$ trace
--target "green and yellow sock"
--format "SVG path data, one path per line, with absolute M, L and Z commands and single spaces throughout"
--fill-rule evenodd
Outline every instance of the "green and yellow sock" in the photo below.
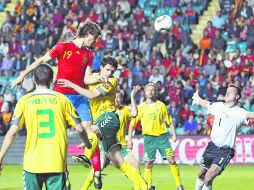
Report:
M 94 178 L 93 180 L 94 172 L 94 171 L 95 170 L 91 169 L 88 175 L 84 184 L 83 185 L 81 190 L 88 190 L 88 188 L 92 185 Z
M 134 182 L 134 184 L 140 187 L 140 190 L 148 190 L 147 185 L 145 181 L 140 174 L 138 169 L 137 169 L 129 163 L 125 161 L 121 164 L 120 169 L 130 180 Z
M 85 151 L 84 155 L 89 159 L 91 158 L 95 150 L 98 145 L 98 138 L 96 134 L 94 133 L 89 133 L 88 136 L 88 138 L 90 142 L 92 145 L 92 147 L 90 149 L 86 148 L 85 147 Z
M 181 181 L 179 173 L 179 169 L 177 165 L 177 164 L 173 165 L 170 165 L 171 172 L 175 180 L 177 188 L 178 187 L 181 185 Z

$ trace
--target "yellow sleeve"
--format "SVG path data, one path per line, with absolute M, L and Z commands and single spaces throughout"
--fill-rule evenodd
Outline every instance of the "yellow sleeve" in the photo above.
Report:
M 24 124 L 24 108 L 26 100 L 26 98 L 22 97 L 17 103 L 12 117 L 11 124 L 11 125 L 15 125 L 19 127 L 20 128 L 22 128 Z
M 103 82 L 104 83 L 99 84 L 96 89 L 104 96 L 107 94 L 113 89 L 117 86 L 117 79 L 113 78 L 110 78 L 107 84 Z
M 126 107 L 126 115 L 129 121 L 132 117 L 131 112 L 131 107 L 127 106 Z
M 66 98 L 65 115 L 66 118 L 65 118 L 67 122 L 71 127 L 75 127 L 77 124 L 81 123 L 81 120 L 77 112 L 76 111 L 76 110 L 70 101 Z
M 168 125 L 169 126 L 170 126 L 172 122 L 172 118 L 171 115 L 169 115 L 168 111 L 165 105 L 162 106 L 163 114 L 163 115 L 165 119 L 165 121 Z

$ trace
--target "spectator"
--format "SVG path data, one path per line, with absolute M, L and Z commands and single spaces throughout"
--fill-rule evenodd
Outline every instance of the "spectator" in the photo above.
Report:
M 222 30 L 225 23 L 225 18 L 222 17 L 221 12 L 222 11 L 217 11 L 215 16 L 213 18 L 212 23 L 215 28 L 216 26 L 216 28 L 221 30 L 221 28 Z
M 212 38 L 209 36 L 208 31 L 205 30 L 203 36 L 200 40 L 199 43 L 199 47 L 202 49 L 206 50 L 210 50 L 212 46 Z
M 184 126 L 184 134 L 187 135 L 195 134 L 195 133 L 197 129 L 197 125 L 198 125 L 196 120 L 194 119 L 194 115 L 190 114 L 188 115 L 188 119 L 189 120 L 185 121 L 183 128 Z
M 131 10 L 131 6 L 129 2 L 126 0 L 120 0 L 117 2 L 117 6 L 118 4 L 120 6 L 120 10 L 123 12 L 126 17 L 130 14 Z
M 162 74 L 160 74 L 159 68 L 155 68 L 155 70 L 154 68 L 152 74 L 149 78 L 149 82 L 151 82 L 155 84 L 159 81 L 162 83 L 164 83 L 164 78 Z
M 216 66 L 212 61 L 210 58 L 208 58 L 207 63 L 204 67 L 204 73 L 211 78 L 215 73 L 216 71 Z
M 9 51 L 9 46 L 7 42 L 5 41 L 4 37 L 1 36 L 0 39 L 0 62 L 3 58 L 3 57 L 7 56 L 6 55 Z
M 14 62 L 12 58 L 11 58 L 9 53 L 7 53 L 3 60 L 2 64 L 0 68 L 0 70 L 2 73 L 2 75 L 8 76 L 13 74 L 11 73 L 13 69 L 13 64 Z
M 217 30 L 215 26 L 213 26 L 212 21 L 208 21 L 207 24 L 207 26 L 204 30 L 204 32 L 207 32 L 208 36 L 212 38 L 215 36 L 215 31 Z
M 253 11 L 252 7 L 248 6 L 248 2 L 246 1 L 244 1 L 243 4 L 242 8 L 240 8 L 237 12 L 237 17 L 238 17 L 242 16 L 246 18 L 251 18 L 249 17 L 253 16 Z
M 220 32 L 219 30 L 216 30 L 214 38 L 212 38 L 212 42 L 211 47 L 213 51 L 218 53 L 223 52 L 226 50 L 226 41 L 221 37 Z
M 176 103 L 176 102 L 173 101 L 170 103 L 169 112 L 173 119 L 174 125 L 177 127 L 181 127 L 181 120 L 180 113 L 181 109 L 180 108 Z
M 181 49 L 182 51 L 182 55 L 186 58 L 188 58 L 188 54 L 189 52 L 193 47 L 193 43 L 189 33 L 188 32 L 184 30 L 180 27 L 178 30 L 180 34 L 181 38 L 182 45 Z

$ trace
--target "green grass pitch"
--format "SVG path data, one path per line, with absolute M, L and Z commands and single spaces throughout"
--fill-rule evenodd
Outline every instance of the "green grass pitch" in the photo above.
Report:
M 248 165 L 250 166 L 230 165 L 226 169 L 214 182 L 213 189 L 218 190 L 243 190 L 254 189 L 254 166 Z M 23 185 L 22 180 L 22 166 L 18 165 L 5 165 L 1 176 L 0 177 L 0 190 L 22 190 Z M 132 183 L 122 174 L 116 169 L 110 166 L 102 173 L 109 174 L 103 177 L 103 190 L 132 190 Z M 155 165 L 153 171 L 153 183 L 157 188 L 157 190 L 175 190 L 175 185 L 169 167 L 166 165 Z M 200 167 L 196 166 L 191 166 L 179 165 L 180 172 L 184 186 L 185 186 L 185 190 L 194 190 L 194 186 L 196 178 L 197 173 Z M 89 170 L 81 166 L 75 165 L 69 166 L 70 175 L 70 179 L 72 186 L 72 190 L 80 190 L 82 185 Z M 95 189 L 93 186 L 89 189 L 93 190 Z M 143 165 L 142 170 L 143 172 Z

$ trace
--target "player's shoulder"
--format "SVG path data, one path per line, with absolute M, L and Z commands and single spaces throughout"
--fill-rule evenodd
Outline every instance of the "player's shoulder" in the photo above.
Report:
M 81 48 L 84 49 L 82 50 L 86 52 L 89 57 L 90 57 L 94 56 L 94 54 L 93 50 L 87 47 Z
M 109 82 L 113 84 L 117 83 L 118 81 L 118 79 L 114 77 L 112 77 L 108 79 Z
M 156 100 L 155 104 L 157 109 L 159 107 L 161 109 L 165 109 L 163 108 L 167 109 L 165 103 L 162 102 L 158 100 Z
M 27 101 L 32 95 L 33 97 L 33 92 L 30 92 L 26 94 L 21 97 L 18 102 L 21 103 Z
M 130 112 L 131 111 L 131 107 L 127 105 L 125 105 L 125 107 L 124 105 L 122 109 L 127 112 Z
M 226 107 L 225 103 L 223 102 L 213 102 L 211 103 L 210 104 L 210 105 L 218 107 Z
M 53 91 L 52 89 L 51 93 L 55 96 L 61 100 L 64 100 L 65 101 L 69 99 L 63 94 L 59 92 Z
M 156 104 L 162 107 L 162 106 L 166 106 L 164 103 L 158 100 L 156 100 L 155 104 Z

